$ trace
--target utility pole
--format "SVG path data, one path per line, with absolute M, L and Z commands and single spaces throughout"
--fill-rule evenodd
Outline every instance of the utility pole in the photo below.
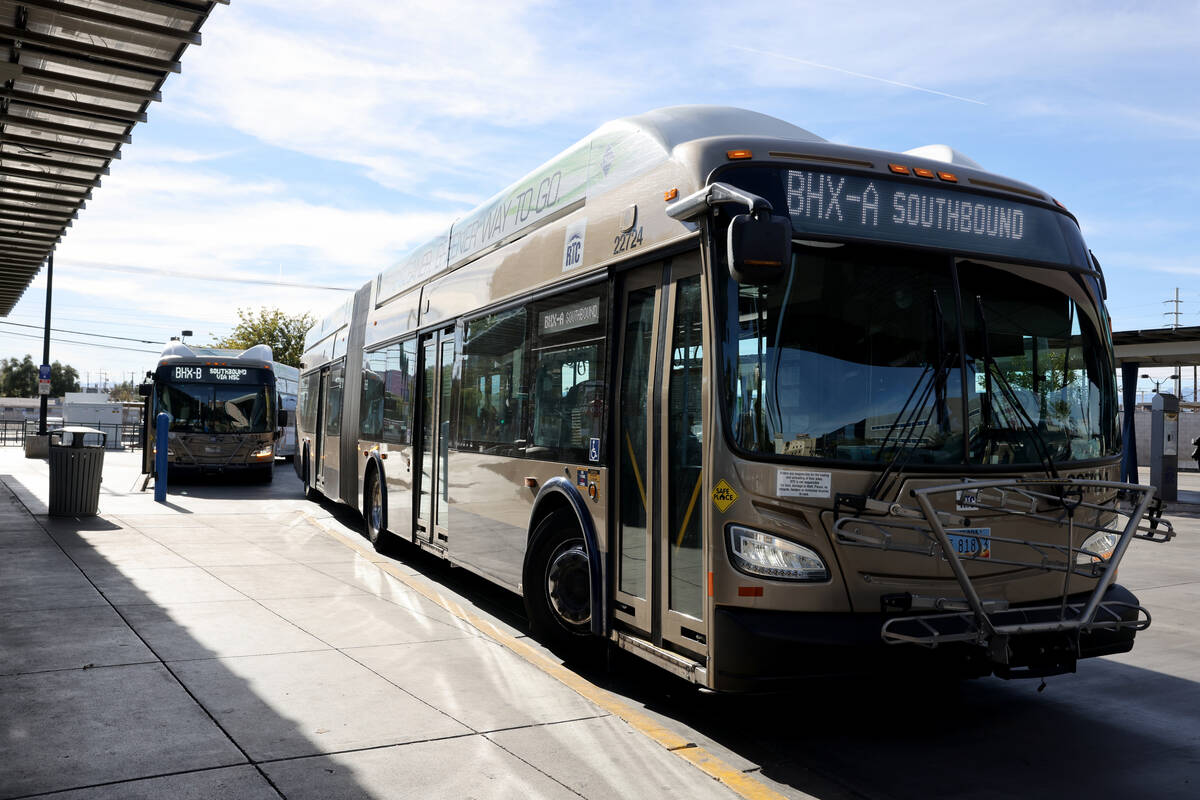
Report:
M 1181 313 L 1179 309 L 1182 302 L 1179 297 L 1179 288 L 1175 287 L 1175 296 L 1173 300 L 1162 301 L 1166 304 L 1174 304 L 1174 311 L 1162 312 L 1166 316 L 1174 317 L 1174 319 L 1170 326 L 1174 330 L 1179 328 L 1179 320 Z

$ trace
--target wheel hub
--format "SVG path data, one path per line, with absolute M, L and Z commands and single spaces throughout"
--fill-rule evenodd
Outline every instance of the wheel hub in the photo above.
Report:
M 546 585 L 547 595 L 551 609 L 564 622 L 572 626 L 581 626 L 590 622 L 591 617 L 589 560 L 582 541 L 574 540 L 561 544 L 551 556 L 548 563 Z

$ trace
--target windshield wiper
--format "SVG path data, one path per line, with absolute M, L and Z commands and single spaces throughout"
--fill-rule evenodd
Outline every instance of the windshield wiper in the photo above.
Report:
M 994 376 L 1004 398 L 1012 408 L 1027 433 L 1031 436 L 1041 463 L 1052 479 L 1059 477 L 1051 455 L 1049 446 L 1032 418 L 1024 407 L 1012 386 L 991 355 L 989 345 L 990 337 L 981 296 L 976 295 L 975 300 L 976 311 L 984 344 L 983 351 L 985 386 L 984 404 L 986 404 L 989 426 L 991 411 L 991 384 L 993 366 L 995 370 Z

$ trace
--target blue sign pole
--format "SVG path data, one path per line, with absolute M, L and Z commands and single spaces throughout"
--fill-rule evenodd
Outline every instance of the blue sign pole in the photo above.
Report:
M 170 416 L 165 412 L 160 412 L 156 418 L 155 486 L 155 502 L 166 502 L 167 488 L 167 470 L 168 466 L 167 453 L 167 445 Z

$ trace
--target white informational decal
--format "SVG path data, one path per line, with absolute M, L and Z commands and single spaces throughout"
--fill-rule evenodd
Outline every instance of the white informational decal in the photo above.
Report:
M 979 490 L 975 489 L 961 489 L 956 491 L 956 511 L 969 511 L 978 510 L 979 498 Z
M 565 234 L 562 267 L 563 272 L 582 266 L 587 222 L 586 217 L 573 223 L 566 228 Z
M 827 498 L 831 497 L 831 473 L 802 470 L 779 469 L 777 473 L 777 497 L 788 497 Z

